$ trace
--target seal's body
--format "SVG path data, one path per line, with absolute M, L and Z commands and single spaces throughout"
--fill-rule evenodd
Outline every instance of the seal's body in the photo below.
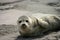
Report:
M 24 15 L 20 17 L 19 16 L 18 23 L 19 31 L 22 36 L 35 36 L 41 34 L 41 33 L 46 31 L 49 30 L 55 30 L 59 28 L 60 27 L 59 23 L 60 25 L 60 16 L 49 14 L 41 14 L 43 15 L 39 14 L 32 14 L 34 15 L 30 15 L 28 16 Z

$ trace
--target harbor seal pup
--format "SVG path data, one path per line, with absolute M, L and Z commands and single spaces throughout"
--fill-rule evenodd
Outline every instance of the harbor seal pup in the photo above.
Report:
M 60 25 L 60 16 L 54 15 L 50 14 L 52 15 L 48 14 L 41 14 L 43 15 L 39 14 L 34 14 L 36 15 L 30 15 L 28 16 L 24 15 L 20 17 L 19 16 L 17 23 L 18 21 L 17 25 L 18 23 L 19 32 L 21 35 L 22 36 L 35 36 L 43 34 L 41 33 L 49 30 L 55 30 L 59 28 L 60 27 L 59 23 Z

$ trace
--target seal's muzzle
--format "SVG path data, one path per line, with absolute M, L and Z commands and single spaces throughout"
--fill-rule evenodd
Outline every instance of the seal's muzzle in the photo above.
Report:
M 21 28 L 24 29 L 28 26 L 24 25 L 26 24 L 22 24 Z

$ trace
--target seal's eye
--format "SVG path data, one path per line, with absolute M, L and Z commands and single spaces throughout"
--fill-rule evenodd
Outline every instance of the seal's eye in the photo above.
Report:
M 22 21 L 19 21 L 20 24 Z
M 25 21 L 28 22 L 28 20 Z

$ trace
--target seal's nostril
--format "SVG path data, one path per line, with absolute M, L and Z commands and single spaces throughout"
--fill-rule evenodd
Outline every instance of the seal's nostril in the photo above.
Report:
M 22 28 L 25 29 L 26 27 L 26 25 L 24 24 L 22 24 Z
M 21 24 L 24 26 L 25 26 L 25 24 Z

